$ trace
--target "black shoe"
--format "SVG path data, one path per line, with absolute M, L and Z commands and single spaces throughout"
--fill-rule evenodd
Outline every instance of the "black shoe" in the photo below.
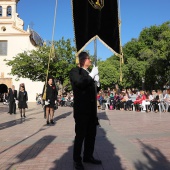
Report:
M 74 162 L 74 170 L 84 170 L 84 166 L 83 166 L 82 162 Z
M 51 124 L 54 124 L 54 121 L 52 120 L 50 120 Z
M 23 117 L 26 118 L 25 114 Z
M 22 119 L 22 114 L 21 117 Z
M 83 162 L 95 164 L 102 164 L 101 160 L 98 160 L 93 157 L 89 157 L 91 158 L 83 158 Z
M 47 121 L 47 125 L 49 125 L 49 121 Z

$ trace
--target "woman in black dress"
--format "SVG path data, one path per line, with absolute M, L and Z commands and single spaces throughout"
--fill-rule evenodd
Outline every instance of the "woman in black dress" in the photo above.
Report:
M 52 123 L 50 124 L 54 124 L 53 118 L 54 116 L 54 107 L 57 101 L 57 97 L 58 93 L 52 77 L 48 77 L 48 81 L 46 89 L 46 99 L 45 103 L 46 107 L 44 108 L 46 108 L 46 112 L 47 124 Z M 49 120 L 49 115 L 50 117 L 50 123 Z
M 20 86 L 20 89 L 18 97 L 18 107 L 20 111 L 21 117 L 24 116 L 22 117 L 26 117 L 25 114 L 25 108 L 28 108 L 27 103 L 28 99 L 28 95 L 26 90 L 25 92 L 25 87 L 24 86 Z

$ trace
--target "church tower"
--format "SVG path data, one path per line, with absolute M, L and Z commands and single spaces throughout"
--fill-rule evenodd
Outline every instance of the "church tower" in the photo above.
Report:
M 38 89 L 40 86 L 39 82 L 32 82 L 31 80 L 24 78 L 20 78 L 18 82 L 15 80 L 19 77 L 10 75 L 11 67 L 7 66 L 6 63 L 5 59 L 8 60 L 12 60 L 18 53 L 22 53 L 25 51 L 29 51 L 37 48 L 37 46 L 41 45 L 43 41 L 39 35 L 34 31 L 29 29 L 25 31 L 24 28 L 24 22 L 20 17 L 19 19 L 19 15 L 17 12 L 17 4 L 20 3 L 19 0 L 0 0 L 0 93 L 6 92 L 7 88 L 10 88 L 14 84 L 17 91 L 19 87 L 19 84 L 24 83 L 26 87 L 27 92 L 32 94 L 32 96 L 29 96 L 29 101 L 35 101 L 35 97 L 36 93 L 42 93 Z M 29 86 L 33 87 L 33 83 L 34 85 L 35 89 L 33 89 L 29 88 Z M 38 41 L 37 41 L 37 37 L 39 38 Z M 35 43 L 39 42 L 39 44 Z M 36 88 L 35 86 L 39 86 Z

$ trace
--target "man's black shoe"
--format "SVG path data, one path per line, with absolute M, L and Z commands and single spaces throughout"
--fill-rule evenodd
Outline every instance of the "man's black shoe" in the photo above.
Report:
M 84 170 L 84 166 L 83 166 L 82 162 L 74 162 L 74 170 Z
M 89 157 L 91 158 L 85 158 L 84 157 L 83 162 L 87 163 L 98 164 L 102 164 L 101 160 L 98 160 L 93 157 Z

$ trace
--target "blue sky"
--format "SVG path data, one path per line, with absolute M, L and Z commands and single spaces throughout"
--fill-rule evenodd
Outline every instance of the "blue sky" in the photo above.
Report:
M 144 28 L 149 27 L 153 25 L 160 25 L 165 22 L 170 20 L 170 0 L 120 0 L 120 9 L 121 23 L 122 21 L 121 28 L 121 41 L 123 45 L 129 41 L 133 38 L 138 38 L 139 34 Z M 24 20 L 24 29 L 26 30 L 29 24 L 44 40 L 52 40 L 52 35 L 54 16 L 54 12 L 56 0 L 20 0 L 18 3 L 17 10 L 20 18 Z M 57 0 L 57 8 L 56 23 L 54 40 L 60 40 L 63 36 L 66 40 L 68 38 L 73 40 L 74 36 L 73 27 L 72 17 L 71 0 Z M 103 60 L 109 57 L 114 54 L 101 43 L 97 41 L 97 57 Z M 86 50 L 89 50 L 91 55 L 95 54 L 94 53 L 94 45 L 92 41 L 86 48 Z

